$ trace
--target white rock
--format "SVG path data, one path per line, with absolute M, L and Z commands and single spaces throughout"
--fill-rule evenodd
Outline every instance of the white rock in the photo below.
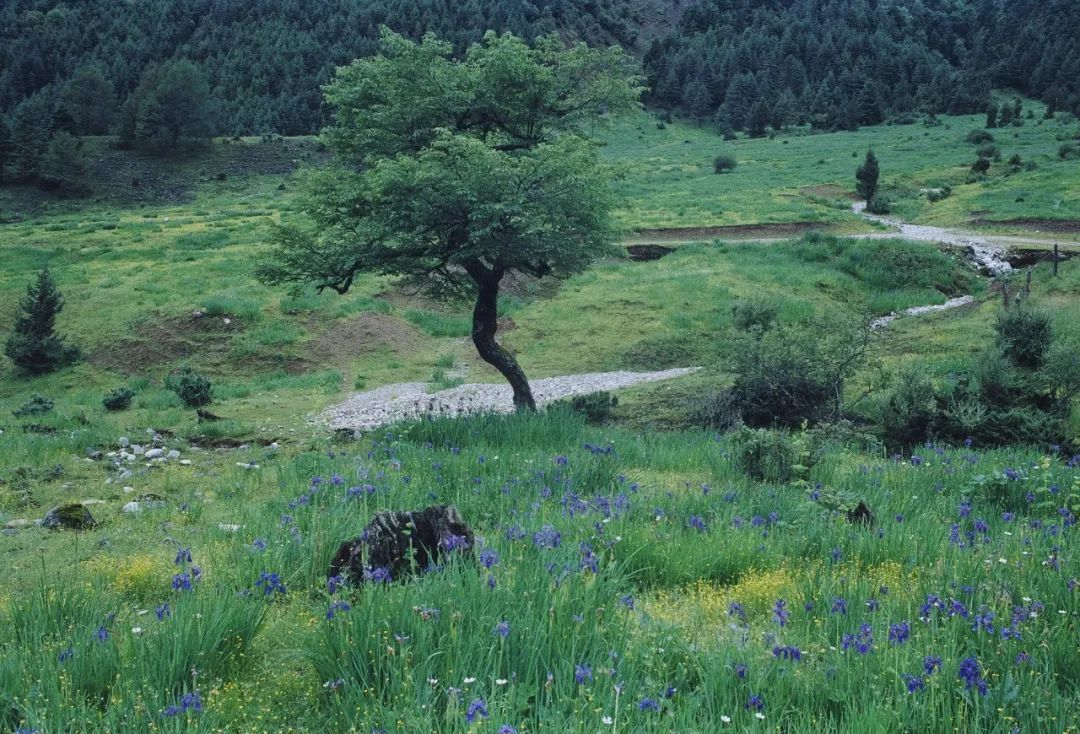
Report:
M 238 524 L 220 523 L 218 525 L 219 529 L 225 532 L 234 533 L 240 530 L 242 526 Z
M 193 461 L 185 459 L 178 461 L 179 465 L 184 466 L 191 466 Z
M 244 468 L 250 470 L 254 470 L 261 469 L 259 465 L 253 462 L 249 463 L 243 462 L 236 462 L 236 467 Z
M 134 493 L 135 491 L 134 487 L 128 486 L 123 486 L 122 490 L 123 490 L 124 493 Z
M 132 451 L 136 456 L 140 456 L 146 453 L 146 449 L 142 445 L 135 445 L 132 447 Z
M 159 448 L 153 448 L 145 452 L 144 457 L 149 460 L 165 458 L 165 453 L 163 449 Z
M 120 437 L 118 442 L 121 447 L 126 448 L 130 445 L 130 440 L 126 437 Z
M 125 504 L 122 508 L 122 512 L 129 514 L 135 514 L 140 512 L 142 508 L 139 502 L 132 501 Z
M 167 458 L 170 460 L 174 460 L 179 459 L 181 454 L 178 450 L 174 449 L 167 452 Z
M 14 519 L 5 523 L 5 529 L 20 529 L 36 525 L 34 521 L 27 519 Z
M 103 500 L 99 499 L 84 499 L 78 503 L 85 507 L 96 505 L 102 505 L 107 503 Z

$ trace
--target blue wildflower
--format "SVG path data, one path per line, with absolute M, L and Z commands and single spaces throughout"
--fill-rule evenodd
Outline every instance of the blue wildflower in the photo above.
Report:
M 763 710 L 765 705 L 763 697 L 760 695 L 752 694 L 747 702 L 744 706 L 744 709 L 759 711 Z
M 377 567 L 373 568 L 364 568 L 364 574 L 365 580 L 376 583 L 389 583 L 392 579 L 391 573 L 389 569 L 384 567 Z
M 557 548 L 561 543 L 561 533 L 549 525 L 545 525 L 538 531 L 533 534 L 533 541 L 535 546 L 541 548 Z
M 478 715 L 484 718 L 488 718 L 489 714 L 486 702 L 480 698 L 476 698 L 471 701 L 466 710 L 466 719 L 468 723 L 472 723 Z
M 975 657 L 969 657 L 962 660 L 959 667 L 958 677 L 964 681 L 966 690 L 971 690 L 974 686 L 979 691 L 980 695 L 986 695 L 988 688 L 986 681 L 982 678 L 980 665 Z
M 923 668 L 926 674 L 929 675 L 933 674 L 938 669 L 942 667 L 942 658 L 935 656 L 929 655 L 924 657 L 923 664 Z
M 895 645 L 899 645 L 907 642 L 910 636 L 910 625 L 906 620 L 896 624 L 890 625 L 888 636 L 889 642 Z
M 155 608 L 155 613 L 159 621 L 163 621 L 167 617 L 171 616 L 171 612 L 168 603 L 164 603 Z
M 704 520 L 699 516 L 693 515 L 689 518 L 688 522 L 688 526 L 699 531 L 699 532 L 703 532 L 707 529 Z
M 509 621 L 503 620 L 496 625 L 494 629 L 494 634 L 495 634 L 502 638 L 507 638 L 510 632 L 510 626 Z
M 351 610 L 351 607 L 349 603 L 343 600 L 336 600 L 329 605 L 326 615 L 327 621 L 334 619 L 334 618 L 338 612 L 346 612 Z
M 908 694 L 914 694 L 921 691 L 926 687 L 923 678 L 905 673 L 904 677 L 906 684 Z
M 658 701 L 650 698 L 644 698 L 638 705 L 639 710 L 644 711 L 660 712 L 660 705 Z
M 591 682 L 593 679 L 593 674 L 590 668 L 583 664 L 579 664 L 575 666 L 575 681 L 579 684 L 583 684 L 587 682 Z
M 498 565 L 500 559 L 498 553 L 492 549 L 488 548 L 480 553 L 479 559 L 482 565 L 487 569 L 491 569 L 493 566 Z
M 190 552 L 190 548 L 180 548 L 176 556 L 174 562 L 176 565 L 180 565 L 184 563 L 192 563 L 192 557 Z
M 276 593 L 282 595 L 286 595 L 286 588 L 277 573 L 272 573 L 263 571 L 256 583 L 256 588 L 262 589 L 265 596 L 270 596 Z
M 774 621 L 776 621 L 780 627 L 784 627 L 789 619 L 789 613 L 786 607 L 786 601 L 782 599 L 778 599 L 774 604 L 773 613 L 774 611 Z

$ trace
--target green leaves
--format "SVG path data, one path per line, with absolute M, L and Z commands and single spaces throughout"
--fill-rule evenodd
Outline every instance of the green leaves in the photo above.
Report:
M 417 44 L 384 29 L 380 56 L 358 60 L 343 68 L 326 90 L 326 98 L 335 109 L 335 123 L 324 131 L 324 140 L 338 157 L 334 168 L 310 176 L 304 209 L 315 228 L 291 227 L 278 231 L 274 262 L 259 271 L 264 282 L 307 282 L 345 292 L 359 272 L 403 275 L 428 288 L 458 290 L 470 285 L 465 269 L 470 263 L 501 271 L 516 270 L 538 276 L 565 276 L 579 271 L 595 258 L 611 251 L 613 199 L 597 146 L 586 136 L 584 126 L 635 105 L 640 92 L 628 58 L 618 49 L 596 50 L 580 45 L 567 49 L 555 38 L 540 39 L 533 48 L 514 36 L 489 33 L 461 59 L 451 58 L 451 46 L 429 35 Z

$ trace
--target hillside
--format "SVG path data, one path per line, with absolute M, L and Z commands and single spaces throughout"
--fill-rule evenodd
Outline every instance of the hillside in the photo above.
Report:
M 448 3 L 444 0 L 338 0 L 315 4 L 293 0 L 252 3 L 176 2 L 169 0 L 136 0 L 132 12 L 114 13 L 115 5 L 107 1 L 13 0 L 0 7 L 0 114 L 13 124 L 20 105 L 54 130 L 98 134 L 122 127 L 136 101 L 140 81 L 163 63 L 188 58 L 205 81 L 210 131 L 219 134 L 314 134 L 326 121 L 320 90 L 337 66 L 374 52 L 380 24 L 415 38 L 433 31 L 461 50 L 491 28 L 531 38 L 548 32 L 595 45 L 621 44 L 644 61 L 652 105 L 713 120 L 724 129 L 779 127 L 810 122 L 824 130 L 869 125 L 910 112 L 984 113 L 992 87 L 1010 87 L 1061 109 L 1080 113 L 1080 49 L 1075 35 L 1080 9 L 1071 1 L 931 0 L 922 3 L 809 0 L 762 2 L 723 0 L 557 0 Z

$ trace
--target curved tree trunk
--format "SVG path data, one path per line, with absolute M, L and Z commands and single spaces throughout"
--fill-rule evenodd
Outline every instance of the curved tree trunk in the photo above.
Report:
M 473 322 L 471 336 L 479 354 L 483 360 L 497 369 L 508 381 L 513 391 L 513 401 L 515 408 L 519 411 L 536 409 L 536 405 L 526 376 L 514 357 L 495 340 L 497 325 L 497 301 L 500 282 L 505 272 L 501 267 L 488 268 L 478 263 L 473 263 L 465 268 L 477 284 L 478 293 L 473 315 Z

